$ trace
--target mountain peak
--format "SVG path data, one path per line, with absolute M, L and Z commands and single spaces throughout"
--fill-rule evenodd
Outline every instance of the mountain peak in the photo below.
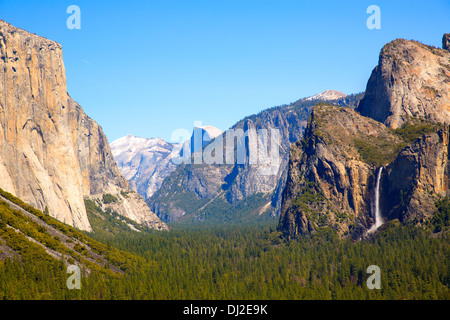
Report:
M 450 66 L 448 62 L 450 58 L 450 51 L 425 45 L 417 41 L 401 39 L 397 39 L 385 45 L 381 51 L 378 65 L 374 68 L 368 81 L 364 96 L 357 109 L 362 115 L 370 117 L 392 128 L 399 128 L 412 117 L 423 117 L 436 122 L 450 123 Z M 444 36 L 444 47 L 446 41 Z
M 197 151 L 202 148 L 215 138 L 223 133 L 223 131 L 213 126 L 207 125 L 205 126 L 194 126 L 192 135 L 190 140 L 190 144 L 191 154 Z
M 194 132 L 196 128 L 199 129 L 200 129 L 204 132 L 205 132 L 209 135 L 210 139 L 213 139 L 223 133 L 223 131 L 213 126 L 207 125 L 203 126 L 194 126 Z
M 327 90 L 323 92 L 307 98 L 304 100 L 324 100 L 328 101 L 329 100 L 333 100 L 341 98 L 348 96 L 347 95 L 343 93 L 336 90 Z

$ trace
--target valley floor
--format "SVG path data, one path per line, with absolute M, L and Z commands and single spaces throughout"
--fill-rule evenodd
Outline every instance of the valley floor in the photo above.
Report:
M 128 233 L 116 236 L 89 234 L 95 239 L 106 244 L 142 257 L 122 275 L 113 276 L 95 273 L 82 278 L 81 290 L 68 290 L 65 285 L 67 277 L 65 265 L 56 261 L 16 261 L 6 260 L 0 263 L 0 299 L 207 299 L 397 299 L 450 299 L 448 288 L 450 277 L 448 262 L 450 243 L 448 235 L 433 236 L 416 228 L 399 226 L 393 223 L 385 228 L 384 232 L 367 240 L 356 242 L 336 239 L 330 234 L 322 234 L 286 243 L 275 230 L 275 221 L 254 225 L 203 228 L 173 225 L 170 232 Z M 369 289 L 366 282 L 371 275 L 365 271 L 372 265 L 380 266 L 381 289 Z

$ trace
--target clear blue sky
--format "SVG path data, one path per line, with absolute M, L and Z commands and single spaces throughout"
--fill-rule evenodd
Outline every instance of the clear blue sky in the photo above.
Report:
M 173 130 L 180 128 L 191 130 L 194 121 L 202 121 L 204 125 L 212 125 L 224 130 L 246 116 L 276 105 L 285 104 L 332 88 L 348 94 L 363 91 L 383 45 L 397 38 L 414 39 L 440 48 L 443 33 L 450 32 L 450 0 L 410 1 L 353 0 L 349 1 L 223 0 L 94 1 L 74 0 L 34 1 L 0 0 L 0 18 L 16 26 L 61 43 L 63 48 L 69 94 L 82 106 L 86 113 L 102 126 L 110 142 L 126 134 L 148 137 L 162 137 L 168 141 Z M 67 7 L 73 3 L 81 8 L 81 30 L 70 30 L 66 27 Z M 381 30 L 370 30 L 366 27 L 367 7 L 374 4 L 381 8 Z

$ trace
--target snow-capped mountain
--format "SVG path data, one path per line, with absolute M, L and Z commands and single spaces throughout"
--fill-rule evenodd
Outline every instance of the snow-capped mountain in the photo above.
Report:
M 173 172 L 178 164 L 183 162 L 182 156 L 185 149 L 191 151 L 185 155 L 187 160 L 193 152 L 204 146 L 210 141 L 222 133 L 221 129 L 211 126 L 195 126 L 191 138 L 182 144 L 176 143 L 170 143 L 161 138 L 149 138 L 137 137 L 133 135 L 128 135 L 118 139 L 110 144 L 112 152 L 120 170 L 130 184 L 131 189 L 137 192 L 146 199 L 152 196 L 160 187 L 164 179 L 172 172 Z M 199 138 L 200 141 L 194 140 Z
M 114 141 L 110 144 L 113 155 L 122 173 L 129 182 L 131 188 L 137 192 L 146 199 L 152 195 L 160 186 L 165 177 L 175 170 L 176 166 L 170 159 L 179 156 L 179 149 L 176 148 L 177 144 L 167 142 L 161 138 L 145 138 L 128 135 Z
M 347 95 L 341 92 L 334 90 L 327 90 L 323 92 L 307 98 L 304 99 L 307 100 L 325 100 L 325 101 L 329 100 L 333 100 L 342 98 L 347 96 Z

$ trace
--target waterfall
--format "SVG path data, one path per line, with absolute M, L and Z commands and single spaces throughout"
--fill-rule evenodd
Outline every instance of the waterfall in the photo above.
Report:
M 383 220 L 381 215 L 379 203 L 380 191 L 380 180 L 383 167 L 380 167 L 377 176 L 374 199 L 375 199 L 374 208 L 375 214 L 374 212 L 375 222 L 373 226 L 372 224 L 372 226 L 368 231 L 369 234 L 374 232 L 383 224 Z

